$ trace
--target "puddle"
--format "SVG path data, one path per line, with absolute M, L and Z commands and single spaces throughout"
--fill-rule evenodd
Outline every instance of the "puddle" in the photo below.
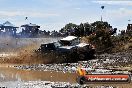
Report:
M 61 82 L 65 82 L 76 83 L 76 80 L 77 74 L 73 73 L 65 73 L 61 72 L 49 71 L 33 71 L 35 70 L 31 71 L 32 70 L 28 71 L 30 70 L 19 70 L 14 68 L 4 67 L 0 67 L 0 82 L 15 81 L 48 81 Z

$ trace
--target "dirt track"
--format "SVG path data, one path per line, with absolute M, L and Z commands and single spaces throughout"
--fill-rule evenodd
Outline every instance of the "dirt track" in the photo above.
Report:
M 32 49 L 34 49 L 38 47 L 34 46 L 35 45 L 31 43 L 35 43 L 36 45 L 35 39 L 34 42 L 31 38 L 30 42 L 26 43 L 27 40 L 23 39 L 21 41 L 17 41 L 14 43 L 8 44 L 12 40 L 8 40 L 9 42 L 3 43 L 7 50 L 9 52 L 14 46 L 15 45 L 21 46 L 22 42 L 23 42 L 24 46 L 17 48 L 18 52 L 17 50 L 18 55 L 17 53 L 18 56 L 13 57 L 15 56 L 8 57 L 8 54 L 5 54 L 0 56 L 0 63 L 5 64 L 6 64 L 6 69 L 4 65 L 0 65 L 0 82 L 5 82 L 6 82 L 10 84 L 9 80 L 12 83 L 18 81 L 26 81 L 25 83 L 29 84 L 28 83 L 28 81 L 38 81 L 39 83 L 39 80 L 44 81 L 64 82 L 70 82 L 71 84 L 76 83 L 76 80 L 77 74 L 73 73 L 67 73 L 69 72 L 63 73 L 63 71 L 57 72 L 53 70 L 54 71 L 45 71 L 45 67 L 43 67 L 43 66 L 39 68 L 36 66 L 33 67 L 34 70 L 30 69 L 30 68 L 33 63 L 36 64 L 41 64 L 43 63 L 47 61 L 45 61 L 43 62 L 43 59 L 30 58 L 32 57 L 32 52 L 31 54 Z M 107 54 L 103 54 L 98 56 L 95 60 L 86 62 L 87 63 L 79 63 L 79 64 L 86 65 L 86 67 L 94 67 L 92 66 L 96 65 L 96 67 L 100 69 L 99 67 L 104 68 L 106 68 L 103 70 L 109 69 L 107 68 L 117 70 L 122 70 L 126 71 L 126 70 L 130 72 L 132 71 L 132 53 L 130 52 L 120 52 L 122 53 Z M 96 86 L 101 86 L 103 85 L 108 86 L 110 85 L 116 88 L 116 87 L 121 88 L 131 88 L 132 84 L 132 83 L 128 84 L 88 84 L 85 86 L 92 86 L 90 87 L 101 88 Z M 20 69 L 12 68 L 7 68 L 9 64 L 17 64 L 18 66 L 18 62 L 20 64 L 25 64 L 29 66 L 30 67 L 26 69 L 18 68 Z M 50 65 L 52 66 L 47 68 L 49 69 L 53 69 L 51 68 L 56 66 L 52 65 Z M 76 66 L 75 66 L 71 63 L 69 67 L 72 66 L 74 66 L 75 68 L 78 64 Z M 2 52 L 2 50 L 5 48 L 0 47 Z M 44 40 L 43 42 L 46 42 L 47 40 L 46 41 Z M 36 69 L 41 69 L 41 71 L 39 70 Z M 110 88 L 108 87 L 103 87 L 106 88 Z M 10 48 L 9 50 L 7 49 Z M 12 55 L 11 53 L 10 55 Z M 3 56 L 5 55 L 5 57 Z
M 19 70 L 12 68 L 10 68 L 0 67 L 0 71 L 1 75 L 0 73 L 1 77 L 0 75 L 0 81 L 5 84 L 11 83 L 13 84 L 12 82 L 14 81 L 14 85 L 15 83 L 17 86 L 17 81 L 21 81 L 23 82 L 24 80 L 24 86 L 25 85 L 29 84 L 31 85 L 32 82 L 32 86 L 33 85 L 36 85 L 36 81 L 35 83 L 36 80 L 38 84 L 44 85 L 43 82 L 39 82 L 41 81 L 54 82 L 58 82 L 57 84 L 59 84 L 59 82 L 65 82 L 66 82 L 68 86 L 69 81 L 71 85 L 74 84 L 76 84 L 77 87 L 76 80 L 77 74 L 73 73 L 67 73 L 51 71 L 35 71 L 23 70 Z M 105 84 L 96 83 L 92 84 L 88 84 L 82 85 L 82 87 L 84 86 L 88 86 L 94 88 L 101 88 L 101 86 L 108 86 L 104 88 L 108 88 L 131 88 L 132 84 L 132 83 L 128 84 L 111 84 L 107 83 Z M 21 86 L 23 83 L 19 82 L 18 82 Z M 14 87 L 10 87 L 8 88 L 12 88 Z M 28 81 L 33 81 L 31 82 Z M 110 86 L 112 87 L 107 87 Z M 42 88 L 44 87 L 39 87 Z
M 61 82 L 65 82 L 76 83 L 76 80 L 77 74 L 73 73 L 65 73 L 61 72 L 49 71 L 37 71 L 23 70 L 19 70 L 14 68 L 10 68 L 0 67 L 0 74 L 3 75 L 3 78 L 0 78 L 1 81 L 11 81 L 9 80 L 14 81 L 19 81 L 17 80 L 26 81 L 37 81 L 39 80 L 44 81 L 48 81 Z

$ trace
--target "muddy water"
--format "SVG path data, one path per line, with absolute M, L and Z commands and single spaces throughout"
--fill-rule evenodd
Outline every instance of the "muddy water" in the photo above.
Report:
M 4 67 L 0 67 L 0 82 L 13 81 L 48 81 L 61 82 L 65 82 L 76 83 L 76 80 L 77 74 L 69 73 L 58 72 L 50 71 L 39 71 L 19 70 L 14 68 Z
M 13 81 L 21 80 L 22 81 L 39 81 L 37 80 L 46 81 L 54 81 L 69 82 L 73 83 L 77 82 L 75 81 L 76 77 L 76 74 L 67 73 L 57 72 L 41 71 L 34 71 L 20 70 L 13 68 L 9 68 L 8 66 L 4 67 L 6 66 L 1 66 L 0 64 L 0 82 Z M 7 48 L 9 48 L 13 49 L 12 48 L 14 49 L 15 47 L 29 45 L 33 43 L 38 44 L 39 47 L 41 43 L 44 43 L 56 41 L 60 39 L 61 38 L 39 38 L 31 39 L 27 38 L 29 39 L 16 39 L 18 40 L 13 39 L 15 40 L 7 39 L 10 40 L 3 43 L 4 42 L 0 42 L 0 46 L 1 44 L 0 49 L 1 47 L 0 51 L 1 51 L 0 55 L 0 59 L 3 59 L 1 58 L 10 56 L 14 55 L 12 56 L 16 55 L 15 56 L 17 55 L 13 53 L 14 54 L 10 53 L 10 55 L 7 53 L 1 53 L 4 52 L 4 49 L 6 52 L 5 48 L 9 49 Z M 3 41 L 5 41 L 4 38 Z
M 31 87 L 20 87 L 24 84 L 22 82 L 21 84 L 23 84 L 18 86 L 20 80 L 21 82 L 24 81 L 50 81 L 61 82 L 65 82 L 76 83 L 76 81 L 75 80 L 77 75 L 75 74 L 65 73 L 59 72 L 43 71 L 33 71 L 19 70 L 12 68 L 4 67 L 0 67 L 0 82 L 0 86 L 4 86 L 8 88 L 33 88 Z M 130 83 L 124 84 L 109 84 L 111 83 L 105 84 L 99 84 L 93 83 L 95 84 L 87 84 L 91 87 L 89 88 L 108 88 L 108 87 L 99 87 L 100 86 L 111 86 L 113 87 L 109 87 L 109 88 L 132 88 L 132 83 L 128 84 Z M 39 87 L 36 85 L 38 85 L 42 86 L 39 84 L 34 84 L 34 85 L 38 87 L 32 87 L 35 88 L 50 88 L 48 87 Z M 86 88 L 84 87 L 77 87 L 80 88 Z M 1 85 L 1 83 L 2 83 L 4 84 Z M 28 86 L 28 83 L 25 84 L 25 85 L 27 84 Z M 88 88 L 90 87 L 85 87 Z M 19 82 L 16 82 L 17 81 Z M 30 85 L 30 82 L 29 83 Z

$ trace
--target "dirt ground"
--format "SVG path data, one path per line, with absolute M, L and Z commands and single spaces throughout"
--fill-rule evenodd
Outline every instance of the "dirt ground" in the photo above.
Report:
M 76 84 L 77 83 L 76 80 L 77 74 L 75 73 L 65 73 L 61 72 L 49 71 L 33 71 L 23 70 L 19 70 L 12 68 L 4 67 L 0 67 L 0 73 L 1 77 L 0 78 L 0 82 L 7 82 L 11 81 L 9 82 L 13 81 L 11 82 L 16 81 L 26 81 L 24 82 L 29 81 L 44 81 L 59 82 L 68 82 L 72 84 Z M 112 86 L 112 88 L 114 87 L 117 88 L 131 88 L 132 84 L 132 82 L 130 83 L 123 83 L 125 84 L 120 83 L 116 84 L 110 83 L 101 84 L 103 83 L 95 83 L 91 84 L 91 82 L 89 85 L 89 83 L 82 85 L 83 87 L 84 85 L 87 86 L 94 88 L 95 88 L 99 87 L 100 88 L 99 86 Z M 104 87 L 106 88 L 108 87 Z
M 15 81 L 21 80 L 22 81 L 39 81 L 37 80 L 45 81 L 62 82 L 70 82 L 71 84 L 76 83 L 76 79 L 77 75 L 76 73 L 71 73 L 65 72 L 67 73 L 62 72 L 50 71 L 43 71 L 31 70 L 25 69 L 25 70 L 13 68 L 10 68 L 9 65 L 20 65 L 24 64 L 28 65 L 37 64 L 44 64 L 51 63 L 53 59 L 49 59 L 51 55 L 46 59 L 46 57 L 43 57 L 38 59 L 38 56 L 32 51 L 39 48 L 40 43 L 50 41 L 48 40 L 40 40 L 39 45 L 35 39 L 34 41 L 31 39 L 27 40 L 23 39 L 19 40 L 9 39 L 6 40 L 8 41 L 2 41 L 2 39 L 0 39 L 1 40 L 0 45 L 3 45 L 1 46 L 0 47 L 0 82 Z M 115 69 L 120 69 L 125 70 L 132 71 L 131 66 L 132 68 L 132 53 L 130 52 L 124 52 L 122 53 L 106 54 L 98 55 L 100 56 L 96 58 L 100 63 L 104 63 L 103 66 L 106 67 L 110 67 L 115 68 L 115 66 L 119 66 L 120 67 Z M 108 86 L 112 86 L 116 88 L 132 88 L 132 82 L 129 84 L 91 84 L 85 84 L 88 86 L 95 88 L 97 88 L 97 86 L 103 86 L 101 85 Z M 110 62 L 113 61 L 112 63 L 107 63 Z M 29 40 L 31 41 L 29 43 Z M 15 46 L 18 45 L 17 47 Z M 28 44 L 27 42 L 28 41 Z M 24 45 L 21 45 L 22 44 Z M 15 54 L 12 54 L 13 53 Z

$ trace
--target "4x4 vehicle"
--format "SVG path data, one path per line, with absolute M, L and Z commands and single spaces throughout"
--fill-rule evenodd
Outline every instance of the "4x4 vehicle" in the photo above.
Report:
M 56 42 L 44 44 L 41 44 L 40 48 L 36 51 L 39 52 L 43 55 L 48 53 L 52 53 L 50 52 L 54 53 L 55 57 L 60 57 L 60 56 L 64 58 L 66 58 L 64 59 L 68 62 L 81 60 L 85 60 L 93 58 L 95 53 L 95 49 L 92 45 L 84 43 L 80 43 L 80 39 L 78 37 L 74 36 L 68 36 Z

